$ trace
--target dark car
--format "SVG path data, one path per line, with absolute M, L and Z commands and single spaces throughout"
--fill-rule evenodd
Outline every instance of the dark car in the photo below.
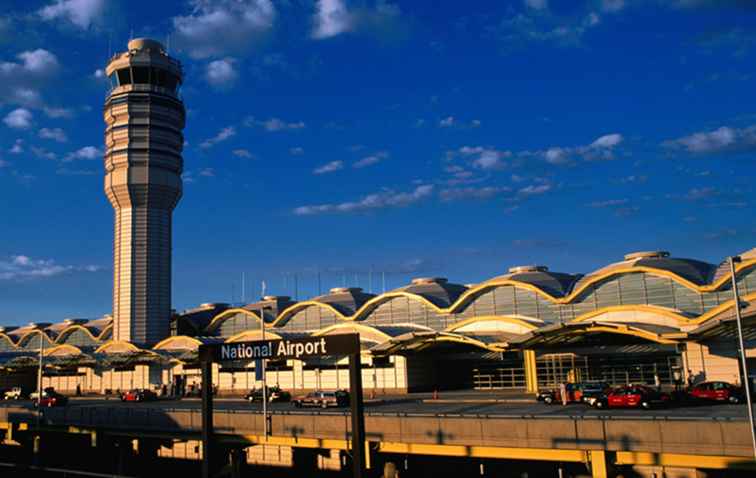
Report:
M 576 383 L 570 383 L 566 384 L 567 399 L 567 403 L 581 403 L 583 402 L 590 403 L 590 400 L 594 399 L 609 392 L 611 388 L 609 384 L 604 382 L 580 382 Z M 542 401 L 547 404 L 558 403 L 562 403 L 561 392 L 559 388 L 540 392 L 537 396 L 537 401 Z
M 157 394 L 149 389 L 133 389 L 125 392 L 121 395 L 121 400 L 125 402 L 130 401 L 136 402 L 140 402 L 157 400 Z
M 33 407 L 48 407 L 65 406 L 68 401 L 67 397 L 57 392 L 52 389 L 47 389 L 43 392 L 41 400 L 36 398 L 33 401 Z
M 345 391 L 339 390 L 337 391 L 317 391 L 311 392 L 303 396 L 298 397 L 293 400 L 294 405 L 299 408 L 304 407 L 319 407 L 323 408 L 349 406 L 349 394 Z
M 698 384 L 689 388 L 687 392 L 688 396 L 693 400 L 717 402 L 725 402 L 734 404 L 741 403 L 744 397 L 742 388 L 738 386 L 725 382 L 719 381 L 712 381 Z
M 287 402 L 291 400 L 291 394 L 277 386 L 267 387 L 267 398 L 268 402 Z M 243 397 L 251 403 L 259 401 L 263 402 L 263 388 L 259 389 L 253 389 Z
M 660 406 L 665 406 L 669 404 L 671 399 L 669 395 L 648 387 L 640 385 L 633 385 L 616 388 L 607 394 L 595 399 L 593 406 L 597 408 L 638 408 L 649 409 Z

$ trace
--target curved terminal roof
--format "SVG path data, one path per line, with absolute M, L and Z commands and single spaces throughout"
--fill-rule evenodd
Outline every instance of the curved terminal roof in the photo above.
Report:
M 633 269 L 640 271 L 651 269 L 667 272 L 684 279 L 696 285 L 700 286 L 708 284 L 712 278 L 717 268 L 715 265 L 693 259 L 677 258 L 670 257 L 669 253 L 665 251 L 645 251 L 627 254 L 623 261 L 617 262 L 604 267 L 585 276 L 574 285 L 574 289 L 579 289 L 585 284 L 591 282 L 597 277 L 610 275 L 612 272 Z
M 527 308 L 507 315 L 485 303 L 479 311 L 470 315 L 466 306 L 484 292 L 496 287 L 510 286 L 535 292 L 558 307 L 580 301 L 583 293 L 590 285 L 602 283 L 622 274 L 640 272 L 667 278 L 697 294 L 729 289 L 729 263 L 725 260 L 718 266 L 694 259 L 674 258 L 662 250 L 629 254 L 621 261 L 604 267 L 585 276 L 548 271 L 544 266 L 521 266 L 479 284 L 467 286 L 451 283 L 442 278 L 418 278 L 407 285 L 378 296 L 367 293 L 359 288 L 334 288 L 327 294 L 297 303 L 284 296 L 268 296 L 259 301 L 240 308 L 231 309 L 228 304 L 205 304 L 177 315 L 187 326 L 185 330 L 176 329 L 177 336 L 158 344 L 154 349 L 166 352 L 190 350 L 201 342 L 222 340 L 203 337 L 216 324 L 237 313 L 256 315 L 264 309 L 269 337 L 294 338 L 307 335 L 302 333 L 287 333 L 283 327 L 288 317 L 309 306 L 329 307 L 343 321 L 311 333 L 334 333 L 351 329 L 343 323 L 352 323 L 355 331 L 363 331 L 376 347 L 395 342 L 400 337 L 422 348 L 435 341 L 466 343 L 492 350 L 561 341 L 571 337 L 595 332 L 632 335 L 660 343 L 687 338 L 690 331 L 732 316 L 732 301 L 727 294 L 715 294 L 709 297 L 711 304 L 699 310 L 675 308 L 674 298 L 656 303 L 609 303 L 562 318 L 550 319 L 535 317 Z M 114 319 L 107 316 L 96 319 L 69 319 L 55 323 L 32 323 L 22 326 L 0 327 L 0 347 L 7 353 L 25 353 L 23 346 L 37 347 L 33 341 L 38 333 L 44 333 L 56 354 L 70 355 L 75 341 L 66 339 L 72 332 L 84 330 L 91 336 L 92 344 L 75 344 L 88 353 L 91 347 L 100 347 L 96 354 L 134 353 L 141 350 L 132 344 L 106 341 Z M 363 322 L 382 303 L 401 295 L 423 302 L 428 309 L 418 320 L 427 325 L 411 324 L 412 316 L 392 318 L 388 325 L 369 325 Z M 756 247 L 740 254 L 742 261 L 736 265 L 737 275 L 745 282 L 742 301 L 756 301 Z M 246 330 L 224 340 L 254 340 L 258 331 Z M 434 330 L 429 329 L 430 320 L 443 324 Z M 554 325 L 554 320 L 567 321 L 564 325 Z M 749 314 L 756 317 L 756 310 L 747 309 Z M 542 308 L 534 301 L 533 309 Z
M 446 278 L 416 278 L 409 284 L 391 292 L 404 292 L 414 294 L 422 297 L 439 307 L 450 307 L 468 288 L 459 284 L 449 283 Z
M 485 284 L 504 281 L 508 280 L 531 285 L 545 292 L 554 297 L 564 297 L 570 293 L 574 284 L 580 279 L 581 275 L 574 275 L 566 273 L 554 272 L 549 271 L 547 267 L 543 266 L 517 266 L 509 269 L 509 273 L 504 275 L 498 276 L 483 283 Z
M 328 294 L 315 297 L 311 301 L 327 304 L 333 307 L 344 315 L 353 315 L 362 305 L 375 296 L 374 294 L 365 293 L 362 288 L 354 287 L 338 287 L 330 290 Z

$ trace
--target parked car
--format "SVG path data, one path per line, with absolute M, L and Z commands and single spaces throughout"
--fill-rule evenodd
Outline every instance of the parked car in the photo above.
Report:
M 14 387 L 9 390 L 5 391 L 3 398 L 5 400 L 19 400 L 25 397 L 26 394 L 23 391 L 21 387 Z
M 41 399 L 33 399 L 33 407 L 48 407 L 65 406 L 68 401 L 67 397 L 57 392 L 52 389 L 45 389 Z
M 611 389 L 610 384 L 603 382 L 594 382 L 589 382 L 570 383 L 566 384 L 567 398 L 567 403 L 584 402 L 588 402 L 590 398 L 595 398 L 608 393 Z M 537 396 L 537 400 L 542 401 L 547 404 L 558 403 L 562 403 L 561 392 L 559 388 L 549 390 L 540 392 Z
M 317 391 L 311 392 L 303 396 L 298 397 L 293 400 L 294 405 L 299 408 L 304 407 L 319 407 L 323 408 L 349 406 L 349 394 L 345 391 L 339 390 L 337 391 Z
M 691 399 L 703 401 L 708 401 L 725 402 L 735 404 L 742 402 L 744 395 L 741 387 L 726 382 L 716 381 L 711 381 L 698 384 L 689 388 L 687 394 Z
M 55 387 L 47 387 L 42 390 L 42 396 L 43 398 L 47 396 L 48 394 L 53 393 L 57 393 L 54 388 Z M 32 400 L 37 400 L 39 393 L 35 391 L 29 394 L 29 398 Z
M 150 401 L 157 400 L 157 394 L 149 389 L 133 389 L 128 391 L 121 394 L 121 400 L 125 402 L 129 401 L 137 402 Z
M 269 403 L 282 401 L 283 402 L 287 402 L 291 400 L 291 394 L 277 386 L 270 387 L 267 387 L 267 398 Z M 263 388 L 250 390 L 251 391 L 243 397 L 251 403 L 259 401 L 262 402 L 263 398 Z
M 594 408 L 638 408 L 649 409 L 659 406 L 666 406 L 670 401 L 669 395 L 648 387 L 640 385 L 632 385 L 616 388 L 607 394 L 596 399 L 593 403 Z

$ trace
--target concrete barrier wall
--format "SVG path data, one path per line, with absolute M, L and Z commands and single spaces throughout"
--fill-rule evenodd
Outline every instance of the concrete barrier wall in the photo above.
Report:
M 411 444 L 425 444 L 529 448 L 599 450 L 737 456 L 752 456 L 747 421 L 673 419 L 647 419 L 551 417 L 547 418 L 411 416 L 367 415 L 365 421 L 368 441 L 395 442 Z M 45 422 L 53 426 L 74 426 L 169 432 L 200 431 L 201 419 L 199 410 L 176 410 L 147 407 L 64 407 L 44 410 Z M 350 439 L 351 421 L 349 414 L 315 414 L 274 414 L 271 418 L 271 433 L 275 436 L 329 439 Z M 215 432 L 234 435 L 261 435 L 263 427 L 262 415 L 243 410 L 214 412 Z M 27 409 L 0 408 L 0 422 L 31 422 L 35 415 Z

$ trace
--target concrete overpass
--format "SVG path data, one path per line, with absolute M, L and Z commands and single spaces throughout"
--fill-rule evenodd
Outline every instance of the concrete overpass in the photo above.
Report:
M 611 477 L 631 468 L 637 476 L 650 476 L 654 473 L 676 471 L 675 476 L 701 476 L 702 471 L 720 470 L 729 473 L 756 471 L 746 421 L 729 418 L 586 416 L 533 416 L 370 412 L 365 417 L 369 461 L 376 477 L 383 461 L 405 457 L 423 457 L 429 460 L 464 459 L 483 464 L 513 460 L 541 463 L 582 464 L 593 478 Z M 138 406 L 79 406 L 47 409 L 38 427 L 34 410 L 10 407 L 0 409 L 0 432 L 5 434 L 4 444 L 25 447 L 44 455 L 46 440 L 56 443 L 56 460 L 68 443 L 77 443 L 77 456 L 113 455 L 115 464 L 124 462 L 124 442 L 131 453 L 144 457 L 158 454 L 159 449 L 198 441 L 200 437 L 200 410 Z M 348 453 L 351 421 L 348 414 L 337 412 L 277 412 L 270 417 L 271 436 L 264 438 L 262 415 L 251 410 L 217 410 L 214 415 L 215 429 L 222 461 L 232 470 L 239 468 L 240 450 L 260 445 L 290 448 L 295 458 L 293 466 L 307 466 L 295 461 L 312 456 L 309 452 L 345 457 Z M 73 441 L 60 439 L 64 436 L 77 437 Z M 349 466 L 342 458 L 341 466 Z

